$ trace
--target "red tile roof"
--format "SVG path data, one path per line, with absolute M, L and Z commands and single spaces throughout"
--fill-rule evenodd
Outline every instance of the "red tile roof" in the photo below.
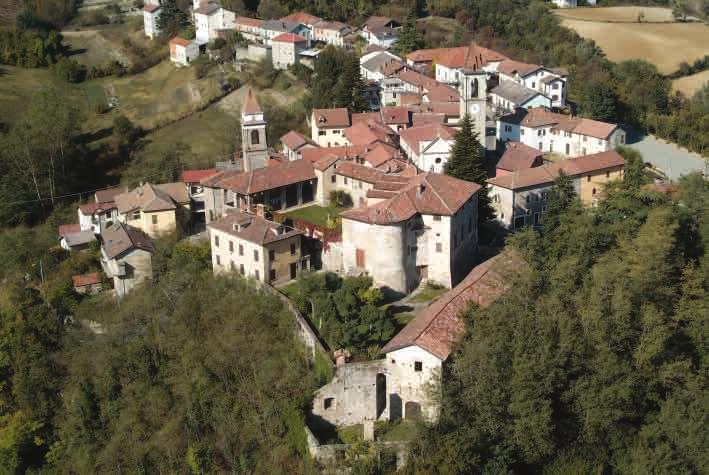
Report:
M 328 109 L 313 109 L 312 114 L 314 125 L 319 128 L 344 128 L 350 126 L 350 118 L 348 110 L 345 108 L 332 108 Z
M 413 127 L 419 127 L 425 125 L 442 124 L 446 124 L 446 115 L 441 113 L 424 112 L 426 113 L 413 113 L 412 119 Z
M 263 20 L 252 18 L 242 16 L 238 16 L 235 20 L 235 24 L 238 25 L 243 25 L 252 27 L 256 27 L 257 28 L 262 26 Z
M 381 117 L 383 123 L 389 125 L 404 125 L 409 124 L 410 120 L 409 115 L 409 111 L 406 107 L 401 106 L 397 107 L 383 107 L 380 109 Z
M 442 84 L 438 84 L 438 85 L 427 88 L 427 92 L 425 94 L 429 102 L 452 102 L 457 105 L 460 100 L 460 96 L 457 90 L 452 87 Z
M 282 33 L 271 39 L 271 41 L 275 42 L 292 43 L 303 43 L 307 41 L 306 38 L 299 35 L 291 33 Z
M 83 215 L 88 216 L 98 212 L 100 215 L 102 212 L 106 212 L 116 208 L 116 204 L 113 202 L 105 202 L 103 203 L 88 203 L 80 205 L 79 209 Z
M 244 101 L 242 109 L 242 114 L 257 114 L 262 112 L 260 105 L 251 87 L 248 87 Z
M 314 148 L 304 149 L 301 153 L 303 159 L 312 163 L 316 163 L 323 158 L 329 156 L 334 156 L 338 158 L 352 158 L 361 156 L 372 147 L 364 146 L 341 146 L 340 147 Z
M 69 234 L 81 232 L 81 229 L 80 224 L 63 224 L 58 226 L 58 236 L 63 237 Z
M 299 11 L 290 14 L 280 19 L 280 21 L 286 22 L 297 23 L 305 25 L 313 25 L 317 23 L 323 19 L 321 18 L 303 11 Z
M 397 149 L 389 145 L 383 144 L 377 144 L 374 148 L 364 154 L 363 157 L 370 165 L 376 168 L 397 157 L 398 153 Z
M 461 314 L 467 310 L 471 304 L 476 304 L 484 308 L 488 306 L 509 289 L 515 277 L 525 267 L 524 263 L 515 252 L 508 250 L 476 266 L 459 284 L 436 300 L 423 310 L 382 349 L 382 353 L 388 353 L 411 346 L 417 346 L 429 352 L 438 358 L 445 361 L 451 353 L 455 344 L 465 332 L 465 324 Z
M 198 183 L 202 180 L 210 176 L 214 175 L 219 172 L 215 169 L 196 169 L 194 170 L 184 170 L 181 176 L 182 182 L 187 183 Z
M 575 158 L 552 163 L 538 167 L 521 170 L 486 180 L 490 184 L 511 190 L 551 184 L 562 172 L 572 177 L 578 177 L 586 174 L 598 172 L 611 168 L 623 167 L 625 163 L 623 157 L 614 150 Z
M 540 162 L 543 156 L 543 152 L 519 142 L 507 142 L 505 151 L 496 166 L 496 168 L 511 172 L 526 169 L 532 168 L 536 162 Z
M 311 145 L 318 148 L 318 145 L 310 139 L 310 138 L 299 132 L 291 130 L 285 134 L 280 138 L 280 142 L 287 146 L 290 150 L 295 151 L 306 145 Z
M 90 273 L 77 275 L 72 276 L 73 285 L 75 288 L 80 287 L 97 284 L 101 282 L 103 278 L 103 274 L 99 272 L 94 272 Z
M 385 225 L 398 223 L 409 219 L 417 214 L 452 216 L 482 188 L 478 184 L 457 179 L 445 175 L 430 173 L 424 173 L 414 177 L 393 197 L 369 207 L 349 210 L 341 214 L 342 218 L 365 222 L 371 224 Z
M 465 68 L 476 69 L 481 67 L 490 62 L 497 61 L 502 61 L 508 58 L 505 55 L 483 47 L 472 42 L 470 45 L 451 48 L 442 48 L 421 50 L 415 51 L 407 55 L 407 59 L 416 62 L 434 62 L 452 68 Z
M 233 236 L 262 246 L 271 243 L 299 235 L 303 234 L 302 231 L 268 220 L 262 217 L 250 213 L 238 212 L 229 214 L 222 218 L 209 224 L 209 228 L 216 229 L 227 233 Z
M 607 139 L 618 128 L 617 124 L 607 123 L 585 118 L 574 117 L 552 112 L 541 107 L 526 109 L 518 109 L 515 113 L 503 116 L 499 119 L 501 122 L 521 125 L 525 127 L 535 128 L 543 126 L 552 126 L 557 129 L 602 139 Z
M 162 7 L 159 5 L 151 4 L 148 4 L 144 5 L 144 11 L 148 12 L 149 13 L 153 13 L 160 9 Z
M 399 72 L 396 76 L 402 81 L 413 85 L 419 87 L 423 89 L 434 88 L 438 87 L 440 84 L 434 79 L 424 75 L 418 72 L 406 69 Z
M 521 62 L 509 59 L 508 59 L 501 62 L 497 69 L 498 72 L 511 76 L 518 74 L 523 77 L 541 68 L 541 66 L 533 64 Z
M 276 164 L 247 172 L 222 172 L 201 182 L 207 186 L 228 189 L 244 195 L 248 195 L 315 179 L 313 164 L 307 160 L 295 160 Z
M 426 141 L 431 141 L 439 137 L 448 140 L 454 139 L 455 134 L 455 130 L 443 124 L 432 124 L 408 128 L 400 132 L 400 140 L 408 144 L 411 149 L 418 153 L 420 143 Z
M 183 38 L 177 37 L 174 38 L 170 40 L 170 45 L 175 45 L 184 47 L 188 46 L 191 42 L 192 41 Z
M 344 135 L 352 145 L 368 145 L 376 142 L 387 143 L 393 143 L 396 133 L 390 128 L 384 125 L 374 121 L 359 122 L 344 130 Z

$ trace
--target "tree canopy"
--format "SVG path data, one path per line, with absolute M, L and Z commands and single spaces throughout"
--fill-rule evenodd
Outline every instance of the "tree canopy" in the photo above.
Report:
M 608 198 L 596 210 L 580 209 L 562 198 L 557 223 L 539 231 L 527 230 L 514 236 L 509 243 L 523 254 L 531 269 L 500 300 L 484 310 L 472 309 L 466 316 L 470 332 L 459 347 L 444 378 L 443 409 L 440 424 L 430 428 L 413 452 L 411 467 L 417 473 L 701 473 L 707 465 L 706 434 L 709 400 L 706 389 L 709 265 L 709 184 L 696 174 L 682 179 L 679 202 L 631 183 L 617 183 L 607 188 Z M 561 179 L 558 188 L 566 189 Z

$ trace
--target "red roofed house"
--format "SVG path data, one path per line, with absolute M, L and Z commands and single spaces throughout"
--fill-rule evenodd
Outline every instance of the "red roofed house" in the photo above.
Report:
M 336 46 L 344 47 L 346 38 L 352 31 L 350 27 L 342 22 L 334 21 L 327 21 L 323 20 L 314 24 L 312 30 L 312 36 L 313 40 Z
M 302 158 L 302 150 L 309 148 L 316 148 L 319 146 L 306 136 L 298 132 L 291 130 L 280 138 L 280 141 L 283 145 L 283 152 L 290 161 L 297 160 Z
M 309 266 L 307 255 L 303 257 L 301 239 L 303 232 L 285 225 L 268 220 L 263 215 L 263 205 L 256 214 L 241 212 L 230 213 L 218 220 L 210 223 L 208 227 L 212 254 L 212 264 L 215 273 L 232 272 L 274 285 L 297 278 L 303 270 L 307 270 Z
M 518 229 L 531 225 L 540 225 L 547 209 L 549 194 L 555 180 L 561 171 L 571 178 L 576 192 L 585 206 L 594 206 L 602 195 L 603 186 L 610 181 L 623 179 L 625 161 L 617 151 L 611 151 L 560 161 L 537 167 L 520 169 L 488 179 L 489 193 L 496 218 L 504 228 L 512 230 Z
M 543 94 L 551 100 L 551 107 L 560 108 L 566 106 L 566 91 L 567 71 L 556 68 L 547 68 L 543 66 L 506 59 L 499 64 L 497 70 L 500 83 L 509 82 L 515 82 L 529 89 L 535 90 Z
M 382 349 L 385 359 L 362 363 L 351 363 L 338 366 L 333 381 L 315 392 L 312 411 L 314 415 L 336 426 L 354 425 L 374 420 L 423 419 L 430 422 L 438 419 L 443 369 L 454 349 L 454 345 L 465 334 L 465 325 L 462 316 L 473 303 L 486 308 L 506 291 L 525 266 L 514 252 L 504 252 L 474 267 L 459 284 L 436 300 L 423 310 Z
M 367 206 L 353 209 L 342 213 L 343 244 L 343 266 L 346 273 L 356 274 L 363 273 L 369 274 L 377 285 L 383 286 L 395 293 L 405 294 L 412 291 L 423 281 L 429 280 L 450 287 L 458 282 L 469 270 L 476 255 L 478 238 L 477 217 L 477 195 L 480 185 L 433 173 L 424 173 L 409 179 L 405 184 L 393 183 L 391 187 L 385 182 L 378 185 L 376 193 L 371 189 L 367 196 L 385 197 Z
M 303 25 L 312 30 L 313 26 L 322 20 L 322 18 L 316 16 L 303 11 L 297 11 L 279 19 L 283 22 L 293 23 L 297 23 Z
M 262 27 L 263 20 L 240 16 L 235 17 L 235 29 L 246 39 L 253 42 L 258 42 L 263 36 Z
M 505 142 L 505 150 L 502 156 L 496 166 L 496 176 L 502 176 L 506 174 L 543 165 L 543 152 L 518 142 Z
M 340 146 L 346 144 L 347 142 L 343 135 L 343 130 L 351 126 L 349 111 L 345 108 L 334 108 L 332 109 L 313 109 L 311 117 L 311 139 L 322 147 Z
M 143 12 L 144 22 L 144 30 L 145 34 L 148 38 L 153 39 L 160 34 L 159 29 L 157 24 L 158 18 L 161 13 L 161 7 L 158 0 L 151 0 L 146 2 L 145 3 Z
M 413 127 L 400 132 L 400 144 L 402 149 L 407 156 L 417 168 L 423 171 L 432 171 L 436 173 L 442 173 L 446 162 L 448 161 L 454 143 L 455 132 L 452 128 L 442 124 L 432 124 Z
M 102 286 L 103 274 L 99 272 L 94 272 L 90 273 L 77 275 L 72 276 L 72 279 L 74 291 L 80 294 L 85 294 L 92 295 L 101 292 Z
M 152 278 L 152 255 L 155 249 L 152 241 L 145 233 L 133 227 L 119 222 L 112 225 L 101 234 L 101 264 L 105 274 L 109 279 L 113 279 L 114 289 L 118 297 L 122 297 L 143 282 Z
M 625 144 L 625 132 L 616 124 L 608 123 L 551 112 L 542 107 L 526 109 L 518 109 L 515 113 L 503 116 L 497 121 L 497 137 L 500 142 L 516 141 L 541 151 L 555 153 L 568 157 L 576 157 L 608 151 Z
M 172 62 L 179 66 L 187 66 L 199 56 L 199 48 L 196 42 L 177 37 L 175 37 L 169 42 L 170 52 L 170 58 Z
M 277 69 L 285 69 L 299 62 L 299 54 L 307 48 L 307 39 L 302 36 L 292 33 L 284 32 L 271 39 L 272 49 L 272 58 L 273 66 Z

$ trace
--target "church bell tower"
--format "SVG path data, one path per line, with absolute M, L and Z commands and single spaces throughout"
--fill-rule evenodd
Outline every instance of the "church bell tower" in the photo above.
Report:
M 242 109 L 241 120 L 242 146 L 242 158 L 244 171 L 250 171 L 256 169 L 265 167 L 268 157 L 268 150 L 266 134 L 266 122 L 264 114 L 250 86 L 247 91 Z
M 486 138 L 485 134 L 486 126 L 487 98 L 487 79 L 486 72 L 476 67 L 477 68 L 463 69 L 461 76 L 461 81 L 459 85 L 460 105 L 460 114 L 461 120 L 466 113 L 470 116 L 474 123 L 474 129 L 478 135 L 478 139 L 484 148 L 486 144 Z

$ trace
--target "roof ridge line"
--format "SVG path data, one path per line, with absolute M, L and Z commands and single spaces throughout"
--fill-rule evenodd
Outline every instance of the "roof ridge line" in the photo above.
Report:
M 448 210 L 449 212 L 453 213 L 453 211 L 452 210 L 439 194 L 436 190 L 434 186 L 428 180 L 428 173 L 424 176 L 423 180 L 425 180 L 431 187 L 434 193 L 441 201 Z

